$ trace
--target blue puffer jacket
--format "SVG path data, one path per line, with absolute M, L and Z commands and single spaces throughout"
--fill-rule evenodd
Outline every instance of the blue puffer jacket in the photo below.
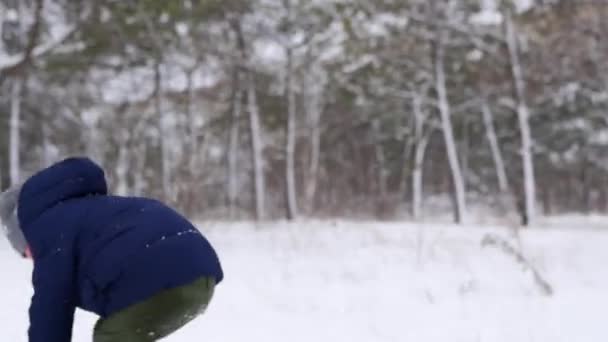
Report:
M 70 342 L 74 313 L 78 307 L 104 317 L 146 299 L 163 290 L 187 284 L 203 276 L 214 276 L 219 284 L 223 274 L 217 255 L 209 243 L 193 225 L 176 212 L 159 202 L 151 199 L 108 196 L 106 181 L 102 169 L 88 159 L 72 158 L 54 165 L 34 175 L 23 185 L 19 198 L 18 213 L 19 223 L 30 246 L 34 259 L 33 285 L 34 293 L 30 309 L 29 342 Z

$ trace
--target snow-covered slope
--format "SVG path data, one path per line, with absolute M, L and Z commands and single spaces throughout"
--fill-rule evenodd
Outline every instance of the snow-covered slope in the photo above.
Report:
M 608 232 L 577 227 L 573 230 L 545 228 L 523 232 L 518 243 L 507 230 L 493 228 L 398 224 L 331 222 L 311 222 L 294 224 L 268 224 L 257 228 L 248 224 L 200 224 L 201 228 L 216 246 L 222 258 L 226 274 L 206 315 L 166 341 L 240 342 L 244 341 L 285 342 L 357 342 L 458 341 L 485 342 L 563 341 L 608 342 L 608 330 L 605 322 L 608 312 L 608 271 L 604 265 L 608 257 Z M 0 245 L 0 304 L 0 326 L 4 341 L 26 341 L 27 307 L 31 291 L 29 284 L 31 265 L 13 256 L 3 241 Z M 545 296 L 532 278 L 514 258 L 493 247 L 481 248 L 481 240 L 488 233 L 503 237 L 519 248 L 553 287 L 554 296 Z M 90 341 L 94 317 L 79 311 L 73 341 Z

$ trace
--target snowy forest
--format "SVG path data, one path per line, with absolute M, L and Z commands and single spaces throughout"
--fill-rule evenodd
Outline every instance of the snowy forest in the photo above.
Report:
M 156 196 L 192 216 L 239 219 L 294 219 L 300 217 L 352 217 L 421 219 L 436 200 L 446 202 L 454 222 L 464 222 L 474 206 L 486 205 L 497 215 L 513 215 L 524 226 L 539 216 L 563 213 L 606 213 L 608 207 L 608 5 L 603 1 L 411 0 L 174 0 L 0 0 L 0 181 L 2 189 L 66 155 L 87 155 L 104 165 L 116 194 Z

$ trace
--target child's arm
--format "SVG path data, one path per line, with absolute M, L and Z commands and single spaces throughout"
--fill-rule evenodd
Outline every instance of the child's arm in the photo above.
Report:
M 48 255 L 35 260 L 33 277 L 34 295 L 31 302 L 30 315 L 29 342 L 71 342 L 72 328 L 76 304 L 74 298 L 74 262 L 70 252 L 58 249 Z

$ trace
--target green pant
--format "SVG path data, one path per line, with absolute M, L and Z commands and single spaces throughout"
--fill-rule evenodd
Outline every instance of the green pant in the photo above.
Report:
M 143 302 L 136 304 L 105 319 L 100 319 L 96 324 L 93 338 L 94 342 L 151 342 L 165 337 L 176 331 L 204 312 L 213 295 L 215 284 L 215 279 L 205 277 L 184 286 L 164 291 Z

